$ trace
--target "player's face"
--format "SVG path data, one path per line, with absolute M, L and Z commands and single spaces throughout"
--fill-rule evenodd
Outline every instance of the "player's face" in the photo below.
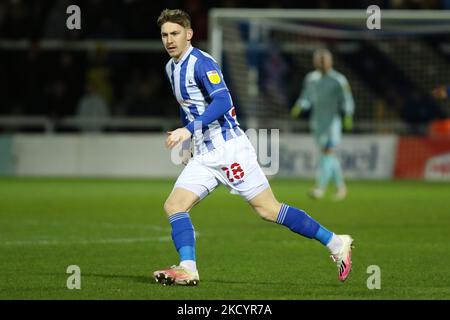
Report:
M 314 64 L 315 68 L 324 73 L 325 72 L 332 68 L 332 56 L 328 54 L 318 54 L 314 56 Z
M 187 50 L 190 44 L 193 33 L 192 29 L 187 29 L 177 23 L 167 22 L 161 26 L 161 35 L 163 44 L 166 50 L 170 56 L 176 60 L 176 61 L 180 59 Z

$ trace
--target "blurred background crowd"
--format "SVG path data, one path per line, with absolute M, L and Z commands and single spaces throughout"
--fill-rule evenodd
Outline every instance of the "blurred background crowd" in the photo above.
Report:
M 43 50 L 41 46 L 42 40 L 61 40 L 68 41 L 104 39 L 115 40 L 160 40 L 159 31 L 155 21 L 163 8 L 182 8 L 190 13 L 195 31 L 194 44 L 207 51 L 208 29 L 208 11 L 212 8 L 262 8 L 262 1 L 240 0 L 205 1 L 197 0 L 171 0 L 162 2 L 138 0 L 84 0 L 76 1 L 54 0 L 3 0 L 0 5 L 0 116 L 21 115 L 31 116 L 42 115 L 56 119 L 79 114 L 94 114 L 107 116 L 152 117 L 177 117 L 177 105 L 163 75 L 163 69 L 168 57 L 162 50 L 138 51 L 111 51 L 100 45 L 91 50 L 63 50 L 59 48 Z M 444 116 L 445 112 L 426 94 L 419 94 L 408 85 L 409 79 L 398 77 L 396 71 L 375 65 L 372 58 L 382 62 L 367 49 L 363 59 L 349 55 L 340 57 L 367 79 L 394 113 L 407 122 L 425 122 L 431 119 Z M 294 0 L 263 1 L 265 8 L 350 9 L 365 9 L 372 4 L 377 4 L 383 9 L 450 9 L 450 0 L 427 0 L 343 1 L 321 0 L 316 1 Z M 297 97 L 300 84 L 291 87 L 284 77 L 295 68 L 300 71 L 298 81 L 313 65 L 300 65 L 276 55 L 265 60 L 269 63 L 263 68 L 274 77 L 267 77 L 268 81 L 275 80 L 279 85 L 286 83 L 285 105 L 287 110 Z M 80 5 L 82 16 L 82 30 L 67 30 L 65 9 L 71 4 Z M 387 73 L 391 73 L 398 86 L 382 82 Z M 27 44 L 21 47 L 20 40 L 27 40 Z M 271 72 L 274 67 L 278 72 Z

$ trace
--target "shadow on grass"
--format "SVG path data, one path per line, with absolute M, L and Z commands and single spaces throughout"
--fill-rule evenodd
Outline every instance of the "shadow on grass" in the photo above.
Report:
M 155 282 L 151 276 L 133 275 L 113 274 L 109 274 L 89 273 L 84 273 L 83 272 L 82 277 L 95 277 L 107 279 L 125 280 L 130 281 L 141 283 L 150 284 L 154 284 Z
M 250 281 L 252 282 L 246 281 L 227 280 L 223 279 L 208 279 L 207 281 L 208 283 L 225 284 L 242 284 L 247 285 L 251 283 L 253 285 L 268 285 L 272 286 L 275 285 L 279 285 L 283 283 L 279 282 L 262 282 Z
M 111 279 L 131 281 L 135 282 L 148 284 L 161 285 L 154 281 L 153 277 L 149 276 L 114 274 L 87 273 L 85 273 L 81 276 L 86 277 L 95 277 L 107 279 Z M 228 285 L 249 285 L 249 281 L 243 281 L 220 279 L 208 279 L 203 282 L 211 284 Z M 279 281 L 280 282 L 274 281 L 252 281 L 251 284 L 254 285 L 266 286 L 271 288 L 280 286 L 285 287 L 287 283 Z
M 285 288 L 288 286 L 302 288 L 306 285 L 303 283 L 297 283 L 293 282 L 291 283 L 287 283 L 284 281 L 240 281 L 233 280 L 217 279 L 208 279 L 207 282 L 212 283 L 223 285 L 232 284 L 243 285 L 247 285 L 252 284 L 250 285 L 270 286 L 270 288 L 280 287 Z M 342 286 L 342 283 L 308 283 L 307 286 L 319 287 L 332 288 L 337 288 Z
M 223 286 L 235 285 L 242 286 L 248 286 L 249 284 L 259 286 L 271 288 L 271 290 L 278 288 L 282 289 L 291 288 L 296 288 L 303 290 L 307 287 L 313 286 L 314 287 L 337 288 L 343 285 L 340 283 L 324 283 L 320 282 L 312 283 L 308 283 L 305 287 L 305 283 L 287 283 L 284 281 L 244 281 L 215 278 L 209 278 L 203 281 L 204 284 L 218 285 Z M 112 280 L 130 281 L 143 284 L 160 286 L 160 284 L 155 281 L 151 275 L 146 276 L 144 275 L 109 274 L 95 273 L 82 273 L 82 278 L 100 278 Z

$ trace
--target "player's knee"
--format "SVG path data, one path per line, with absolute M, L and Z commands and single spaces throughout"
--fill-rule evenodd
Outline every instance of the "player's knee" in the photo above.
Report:
M 257 211 L 259 215 L 263 220 L 271 222 L 275 222 L 276 221 L 276 217 L 272 214 L 274 213 L 267 210 L 257 210 Z
M 178 200 L 169 198 L 165 201 L 164 206 L 164 210 L 168 216 L 169 216 L 175 213 L 182 212 L 187 212 L 191 207 L 191 205 L 183 201 Z
M 260 206 L 254 207 L 255 210 L 258 214 L 263 220 L 272 222 L 276 222 L 278 216 L 279 210 L 278 206 L 276 205 L 273 205 L 269 206 Z

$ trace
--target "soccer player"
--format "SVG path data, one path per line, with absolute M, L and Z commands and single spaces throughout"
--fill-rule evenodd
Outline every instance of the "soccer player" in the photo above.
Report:
M 162 43 L 171 58 L 166 65 L 165 70 L 175 96 L 180 106 L 181 121 L 183 126 L 167 133 L 166 146 L 172 148 L 179 144 L 186 145 L 192 138 L 193 146 L 193 157 L 188 160 L 186 165 L 176 181 L 173 189 L 163 206 L 172 228 L 172 238 L 180 259 L 179 265 L 153 272 L 154 280 L 165 285 L 197 285 L 200 279 L 196 264 L 195 233 L 189 212 L 192 207 L 197 204 L 216 188 L 220 183 L 228 187 L 232 193 L 238 194 L 245 198 L 258 214 L 265 220 L 286 226 L 292 231 L 305 237 L 315 239 L 327 247 L 338 268 L 338 277 L 342 282 L 347 278 L 351 269 L 352 238 L 348 235 L 337 235 L 325 228 L 302 210 L 278 202 L 275 197 L 264 174 L 257 161 L 256 152 L 245 134 L 239 126 L 230 93 L 226 85 L 220 68 L 212 56 L 192 46 L 191 41 L 193 34 L 189 15 L 185 11 L 164 9 L 156 21 L 161 30 Z
M 313 63 L 316 69 L 305 76 L 302 91 L 291 111 L 292 117 L 298 117 L 302 110 L 306 110 L 311 109 L 310 124 L 317 145 L 320 150 L 320 156 L 316 179 L 316 186 L 308 194 L 315 199 L 323 198 L 330 180 L 333 179 L 336 189 L 334 197 L 337 201 L 345 198 L 347 194 L 347 190 L 338 158 L 334 154 L 333 150 L 341 141 L 342 122 L 341 118 L 344 113 L 344 129 L 351 130 L 353 125 L 354 102 L 348 81 L 345 76 L 333 69 L 333 58 L 331 52 L 326 49 L 317 49 L 313 55 Z

